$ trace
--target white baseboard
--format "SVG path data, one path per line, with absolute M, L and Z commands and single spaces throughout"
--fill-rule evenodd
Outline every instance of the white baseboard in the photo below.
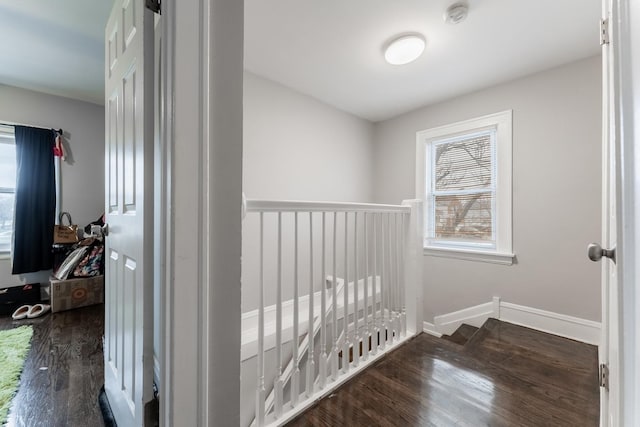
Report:
M 430 334 L 439 338 L 443 335 L 436 330 L 436 326 L 432 323 L 426 322 L 427 321 L 423 322 L 423 332 Z
M 424 322 L 424 332 L 437 336 L 452 334 L 463 323 L 479 327 L 490 317 L 529 328 L 598 346 L 601 338 L 601 324 L 597 322 L 534 308 L 501 301 L 497 296 L 490 302 L 443 315 L 435 316 L 433 323 Z
M 566 315 L 510 303 L 502 302 L 500 305 L 500 320 L 519 325 L 586 343 L 599 346 L 601 338 L 601 323 Z
M 497 318 L 499 314 L 495 312 L 495 305 L 493 301 L 488 303 L 478 305 L 454 312 L 434 317 L 434 322 L 436 331 L 444 335 L 450 335 L 464 323 L 477 327 L 481 327 L 488 318 L 492 317 Z

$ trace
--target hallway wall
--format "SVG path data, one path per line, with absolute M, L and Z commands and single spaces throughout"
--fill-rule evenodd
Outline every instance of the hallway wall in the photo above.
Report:
M 513 249 L 517 260 L 513 266 L 423 256 L 425 320 L 431 322 L 434 316 L 481 304 L 497 296 L 514 303 L 595 321 L 600 321 L 600 265 L 589 261 L 586 256 L 587 244 L 601 239 L 601 58 L 596 56 L 420 109 L 375 125 L 374 161 L 375 165 L 374 185 L 376 202 L 387 203 L 415 196 L 416 132 L 434 127 L 511 109 L 513 113 Z

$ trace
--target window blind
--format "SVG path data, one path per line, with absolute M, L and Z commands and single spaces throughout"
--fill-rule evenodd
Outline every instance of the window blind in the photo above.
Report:
M 5 253 L 10 252 L 13 228 L 16 167 L 16 156 L 14 134 L 14 130 L 13 126 L 0 125 L 0 253 Z
M 436 141 L 432 145 L 432 164 L 431 190 L 433 214 L 432 237 L 438 239 L 485 242 L 493 242 L 495 238 L 494 228 L 495 186 L 495 131 L 489 130 Z

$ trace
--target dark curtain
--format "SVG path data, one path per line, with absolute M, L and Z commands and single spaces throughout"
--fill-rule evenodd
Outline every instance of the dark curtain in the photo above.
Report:
M 46 270 L 52 268 L 52 247 L 55 210 L 55 177 L 53 151 L 55 136 L 54 132 L 50 130 L 20 126 L 15 126 L 15 133 L 17 169 L 15 201 L 14 243 L 12 255 L 13 260 L 12 269 L 12 274 L 18 274 Z

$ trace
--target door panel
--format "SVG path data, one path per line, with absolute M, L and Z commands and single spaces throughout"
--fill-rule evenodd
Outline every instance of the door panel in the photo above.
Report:
M 142 0 L 116 0 L 106 28 L 105 64 L 106 123 L 105 172 L 105 210 L 109 233 L 106 239 L 107 262 L 105 272 L 105 389 L 117 423 L 124 426 L 142 426 L 144 422 L 144 406 L 152 398 L 152 321 L 153 315 L 151 275 L 145 271 L 151 267 L 150 259 L 153 241 L 152 228 L 152 192 L 145 193 L 145 187 L 152 185 L 153 162 L 148 161 L 152 154 L 152 94 L 146 86 L 152 79 L 152 61 L 147 60 L 148 52 L 153 53 L 152 16 L 143 6 Z

